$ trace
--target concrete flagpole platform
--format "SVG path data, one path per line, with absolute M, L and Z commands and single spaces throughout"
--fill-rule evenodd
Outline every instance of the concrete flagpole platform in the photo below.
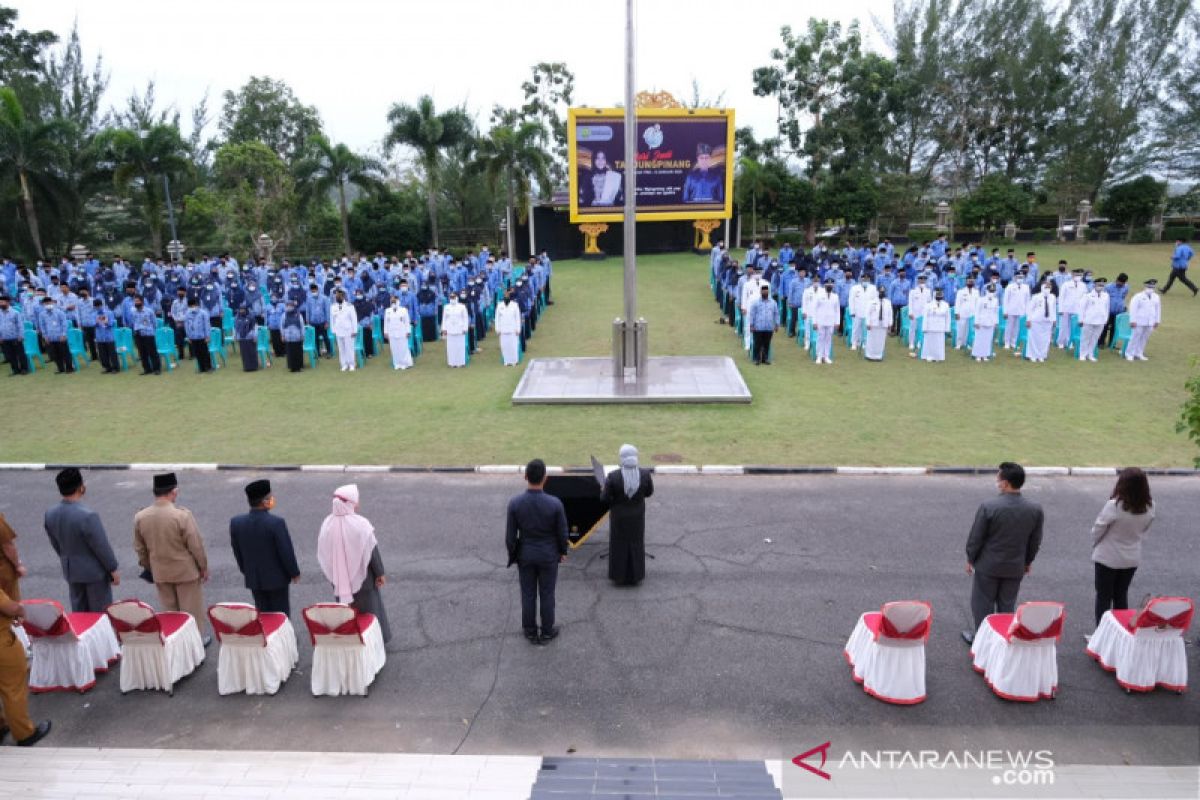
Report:
M 724 356 L 648 357 L 645 373 L 634 380 L 627 380 L 614 372 L 613 358 L 540 358 L 531 360 L 512 396 L 513 405 L 549 404 L 750 403 L 753 396 L 731 357 Z

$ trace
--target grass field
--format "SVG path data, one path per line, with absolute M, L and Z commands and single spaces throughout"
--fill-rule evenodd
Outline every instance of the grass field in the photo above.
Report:
M 162 377 L 104 376 L 94 363 L 77 376 L 57 376 L 46 370 L 24 379 L 0 378 L 7 433 L 0 441 L 0 462 L 139 462 L 467 464 L 519 463 L 537 455 L 557 464 L 584 465 L 590 452 L 611 462 L 621 442 L 637 443 L 646 462 L 789 464 L 934 465 L 991 464 L 1007 458 L 1033 464 L 1190 466 L 1194 447 L 1175 430 L 1192 355 L 1200 351 L 1200 301 L 1180 286 L 1164 298 L 1164 324 L 1150 340 L 1147 363 L 1130 363 L 1106 353 L 1098 364 L 1077 364 L 1055 349 L 1046 365 L 1031 365 L 1001 354 L 994 363 L 978 364 L 956 352 L 940 365 L 915 362 L 890 339 L 884 363 L 867 363 L 837 344 L 833 367 L 815 367 L 791 340 L 776 338 L 774 367 L 753 367 L 729 327 L 721 325 L 707 282 L 707 256 L 649 256 L 640 261 L 639 310 L 649 321 L 652 354 L 728 354 L 736 359 L 755 397 L 750 406 L 513 407 L 509 400 L 523 369 L 502 368 L 494 335 L 467 370 L 449 370 L 441 343 L 429 346 L 412 371 L 394 372 L 386 355 L 351 375 L 325 360 L 318 369 L 290 375 L 281 365 L 253 374 L 242 373 L 236 359 L 213 375 L 197 375 L 190 364 Z M 621 261 L 615 257 L 602 262 L 563 262 L 555 266 L 554 300 L 530 345 L 528 356 L 609 355 L 611 320 L 621 309 Z M 1144 277 L 1166 278 L 1170 247 L 1112 245 L 1037 247 L 1043 266 L 1063 258 L 1108 277 L 1126 271 L 1137 289 Z

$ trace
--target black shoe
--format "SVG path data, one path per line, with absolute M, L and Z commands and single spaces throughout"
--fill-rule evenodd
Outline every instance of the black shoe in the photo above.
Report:
M 764 365 L 771 365 L 772 361 L 771 363 L 769 360 L 763 362 Z
M 540 637 L 543 644 L 547 643 L 555 639 L 559 634 L 559 628 L 553 627 L 547 631 L 543 630 Z
M 541 643 L 538 634 L 536 630 L 526 630 L 524 633 L 526 639 L 532 644 L 537 645 Z
M 27 747 L 32 746 L 45 737 L 51 730 L 51 720 L 45 720 L 38 723 L 33 734 L 26 738 L 16 742 L 17 746 Z
M 961 638 L 969 645 L 973 645 L 974 635 L 971 631 L 967 631 L 961 631 Z
M 162 374 L 161 370 L 155 370 L 154 373 L 156 375 L 160 375 Z
M 144 376 L 153 375 L 154 373 L 150 371 L 144 370 L 139 375 Z

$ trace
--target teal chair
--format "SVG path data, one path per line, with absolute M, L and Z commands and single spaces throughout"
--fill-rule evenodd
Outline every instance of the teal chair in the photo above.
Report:
M 174 336 L 174 331 L 168 328 L 161 327 L 156 330 L 155 338 L 156 350 L 161 360 L 166 366 L 168 371 L 173 370 L 178 364 L 177 360 Z
M 209 344 L 209 351 L 211 363 L 214 370 L 227 364 L 224 353 L 224 347 L 221 328 L 210 327 Z M 197 371 L 199 371 L 199 363 L 197 359 L 195 366 Z
M 267 367 L 272 366 L 271 355 L 271 350 L 269 330 L 266 326 L 257 326 L 257 340 L 256 347 L 260 363 Z
M 419 333 L 419 326 L 410 325 L 409 344 L 410 353 L 414 359 L 421 354 L 421 343 Z
M 223 337 L 223 345 L 231 348 L 231 352 L 236 349 L 236 343 L 234 337 L 234 318 L 232 310 L 227 306 L 225 306 L 222 313 L 222 325 L 221 330 Z
M 131 360 L 136 358 L 132 329 L 123 327 L 114 328 L 114 346 L 122 371 L 127 371 Z
M 383 347 L 382 323 L 379 317 L 375 315 L 372 319 L 371 329 L 376 353 L 382 353 Z
M 365 367 L 366 362 L 364 344 L 363 328 L 360 326 L 357 330 L 355 340 L 355 356 L 357 367 L 361 368 Z
M 1124 356 L 1126 348 L 1131 337 L 1132 331 L 1128 312 L 1122 312 L 1116 316 L 1114 326 L 1114 334 L 1110 345 L 1110 349 L 1117 349 L 1120 341 L 1119 350 L 1121 355 Z
M 71 326 L 68 330 L 68 341 L 69 353 L 73 363 L 74 369 L 78 371 L 86 364 L 90 364 L 90 359 L 85 347 L 83 334 L 81 330 Z
M 316 339 L 316 332 L 314 327 L 307 324 L 304 328 L 303 351 L 305 355 L 309 358 L 311 366 L 316 369 L 318 363 L 318 357 Z M 260 348 L 262 341 L 262 333 L 264 329 L 260 327 Z
M 1077 357 L 1080 346 L 1082 327 L 1077 315 L 1071 315 L 1071 321 L 1069 349 L 1075 352 Z
M 842 336 L 848 348 L 852 342 L 853 330 L 853 318 L 850 312 L 849 305 L 843 310 L 842 319 Z
M 901 320 L 899 338 L 903 344 L 907 344 L 909 334 L 912 322 L 907 312 L 907 306 L 901 308 Z
M 39 345 L 37 333 L 33 330 L 28 329 L 24 331 L 23 342 L 23 347 L 32 372 L 36 372 L 35 362 L 45 368 L 45 363 Z

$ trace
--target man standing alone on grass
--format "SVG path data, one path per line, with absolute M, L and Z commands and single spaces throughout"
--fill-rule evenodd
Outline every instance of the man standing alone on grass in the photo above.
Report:
M 990 613 L 1013 613 L 1023 575 L 1029 574 L 1042 540 L 1044 516 L 1041 506 L 1024 498 L 1020 491 L 1026 479 L 1024 469 L 1017 463 L 1002 462 L 995 479 L 1000 495 L 985 502 L 978 508 L 966 547 L 967 562 L 966 573 L 974 576 L 971 598 L 974 631 L 962 631 L 962 639 L 972 645 L 976 632 Z

